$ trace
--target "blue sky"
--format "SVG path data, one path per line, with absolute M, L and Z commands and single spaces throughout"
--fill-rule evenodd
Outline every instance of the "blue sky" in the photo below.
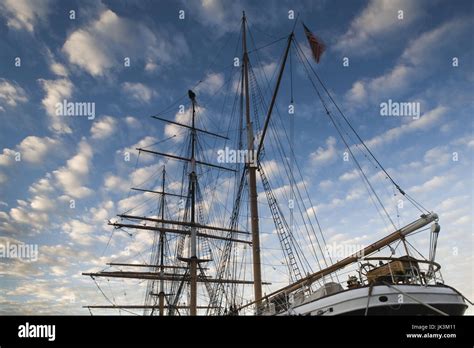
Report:
M 164 164 L 153 158 L 131 154 L 131 161 L 124 161 L 124 152 L 165 140 L 178 130 L 148 117 L 174 105 L 164 116 L 185 122 L 187 116 L 177 114 L 178 101 L 189 88 L 195 88 L 204 115 L 197 123 L 211 131 L 226 132 L 232 103 L 224 103 L 228 78 L 239 76 L 233 65 L 242 9 L 246 11 L 257 48 L 287 35 L 293 26 L 287 12 L 292 9 L 326 44 L 327 50 L 316 70 L 363 139 L 400 185 L 431 211 L 439 213 L 441 229 L 437 259 L 443 266 L 445 281 L 473 299 L 473 120 L 473 4 L 469 1 L 341 1 L 56 1 L 0 0 L 0 35 L 0 238 L 3 242 L 39 244 L 39 261 L 32 263 L 4 259 L 0 264 L 0 313 L 88 313 L 79 307 L 104 300 L 93 283 L 79 272 L 100 268 L 113 258 L 145 253 L 151 244 L 150 234 L 136 234 L 132 240 L 121 234 L 105 250 L 111 232 L 105 221 L 146 196 L 130 196 L 128 188 L 146 180 Z M 329 244 L 367 244 L 390 231 L 371 204 L 351 162 L 343 161 L 344 145 L 331 126 L 302 69 L 293 54 L 295 121 L 294 152 Z M 282 40 L 249 56 L 257 71 L 273 76 L 285 44 Z M 380 117 L 380 103 L 390 100 L 421 103 L 421 118 Z M 95 103 L 95 118 L 55 116 L 55 104 L 63 100 Z M 390 212 L 394 214 L 396 202 L 386 180 L 367 162 L 362 163 L 382 191 L 382 198 Z M 289 73 L 284 76 L 277 106 L 280 112 L 274 126 L 290 125 L 284 113 L 290 101 Z M 275 189 L 288 190 L 277 178 L 281 167 L 272 155 L 270 143 L 264 165 Z M 269 266 L 263 274 L 276 281 L 282 276 L 274 272 L 280 256 L 265 249 L 264 260 Z M 396 223 L 402 225 L 419 217 L 417 211 L 405 204 Z M 162 143 L 165 150 L 176 151 L 182 144 L 182 136 Z M 418 248 L 428 251 L 428 234 L 413 241 Z M 300 24 L 295 31 L 298 42 L 308 50 Z M 144 292 L 128 293 L 131 302 L 139 301 Z M 179 10 L 184 10 L 185 19 L 178 19 Z M 349 58 L 349 66 L 343 66 L 343 57 Z M 130 58 L 130 66 L 124 66 L 124 58 Z M 170 161 L 170 173 L 178 167 Z M 396 18 L 399 10 L 403 10 L 403 19 Z M 264 230 L 274 228 L 263 221 Z M 75 10 L 75 19 L 70 19 L 70 10 Z M 458 58 L 458 66 L 453 66 L 453 58 Z

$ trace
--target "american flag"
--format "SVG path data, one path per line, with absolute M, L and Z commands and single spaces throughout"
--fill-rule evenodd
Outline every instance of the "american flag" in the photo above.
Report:
M 325 50 L 325 46 L 323 42 L 316 36 L 303 24 L 304 30 L 310 46 L 313 56 L 318 64 L 322 55 Z

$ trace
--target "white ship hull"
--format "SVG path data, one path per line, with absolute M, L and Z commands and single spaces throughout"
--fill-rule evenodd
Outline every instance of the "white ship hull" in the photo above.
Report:
M 347 290 L 330 295 L 299 305 L 293 307 L 287 311 L 278 315 L 365 315 L 367 310 L 367 315 L 437 315 L 441 314 L 425 305 L 431 306 L 449 315 L 463 315 L 467 307 L 462 296 L 451 287 L 441 285 L 433 286 L 407 285 L 396 285 L 396 288 L 406 294 L 403 294 L 389 286 L 383 285 L 377 285 L 372 287 L 372 292 L 369 298 L 369 286 Z

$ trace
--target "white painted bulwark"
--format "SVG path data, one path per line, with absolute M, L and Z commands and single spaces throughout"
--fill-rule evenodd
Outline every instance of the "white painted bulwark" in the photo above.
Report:
M 396 285 L 398 291 L 391 287 L 384 285 L 377 285 L 372 287 L 372 292 L 369 299 L 369 287 L 364 287 L 342 291 L 301 305 L 293 306 L 290 310 L 278 315 L 342 315 L 357 314 L 364 315 L 368 304 L 368 309 L 367 314 L 379 313 L 382 308 L 385 314 L 411 313 L 416 315 L 420 309 L 427 311 L 430 309 L 420 304 L 420 302 L 439 308 L 453 312 L 446 314 L 455 314 L 462 315 L 467 307 L 461 295 L 449 287 L 445 286 Z M 433 315 L 438 314 L 433 311 Z

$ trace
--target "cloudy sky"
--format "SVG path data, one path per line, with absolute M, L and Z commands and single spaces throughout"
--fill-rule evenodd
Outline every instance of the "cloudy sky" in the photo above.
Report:
M 362 1 L 101 1 L 0 0 L 0 242 L 39 245 L 38 261 L 26 262 L 15 259 L 0 259 L 0 314 L 89 314 L 81 306 L 105 301 L 93 282 L 79 273 L 100 268 L 113 259 L 146 261 L 152 238 L 148 233 L 112 237 L 106 220 L 150 197 L 130 193 L 129 187 L 141 184 L 157 173 L 163 162 L 145 156 L 138 158 L 132 149 L 161 142 L 168 151 L 177 150 L 183 142 L 182 132 L 148 117 L 164 110 L 166 116 L 186 123 L 187 113 L 178 115 L 178 105 L 189 88 L 194 88 L 206 116 L 199 120 L 201 127 L 223 133 L 229 123 L 221 109 L 227 95 L 225 86 L 239 73 L 233 66 L 242 10 L 246 11 L 256 48 L 274 43 L 250 55 L 255 68 L 273 76 L 285 43 L 277 40 L 290 32 L 294 22 L 287 15 L 292 9 L 328 46 L 316 70 L 368 146 L 399 184 L 429 210 L 439 214 L 441 228 L 437 256 L 446 283 L 474 299 L 473 251 L 473 81 L 473 6 L 471 1 L 420 1 L 386 0 Z M 390 227 L 379 218 L 351 161 L 343 161 L 345 146 L 331 125 L 292 50 L 295 133 L 294 152 L 328 243 L 365 245 L 390 232 Z M 421 118 L 380 116 L 380 103 L 389 101 L 420 102 Z M 57 117 L 56 104 L 63 101 L 95 103 L 95 117 Z M 128 281 L 113 287 L 105 281 L 101 282 L 111 298 L 131 298 L 130 303 L 141 301 L 143 291 L 126 290 Z M 394 220 L 398 227 L 416 219 L 420 214 L 405 201 Z M 264 250 L 265 275 L 276 280 L 277 258 L 269 248 Z M 291 99 L 290 78 L 285 74 L 277 107 L 285 111 Z M 387 189 L 380 194 L 389 212 L 394 216 L 400 196 Z M 380 187 L 390 187 L 378 170 L 365 161 L 363 166 Z M 265 166 L 270 175 L 277 173 L 279 164 L 269 151 Z M 428 232 L 412 243 L 427 255 L 429 239 Z M 297 42 L 307 47 L 300 25 L 296 29 Z M 285 189 L 285 182 L 275 180 L 272 187 Z M 289 119 L 281 113 L 282 129 Z M 125 160 L 125 153 L 130 152 L 130 161 Z M 178 17 L 184 10 L 184 20 Z

